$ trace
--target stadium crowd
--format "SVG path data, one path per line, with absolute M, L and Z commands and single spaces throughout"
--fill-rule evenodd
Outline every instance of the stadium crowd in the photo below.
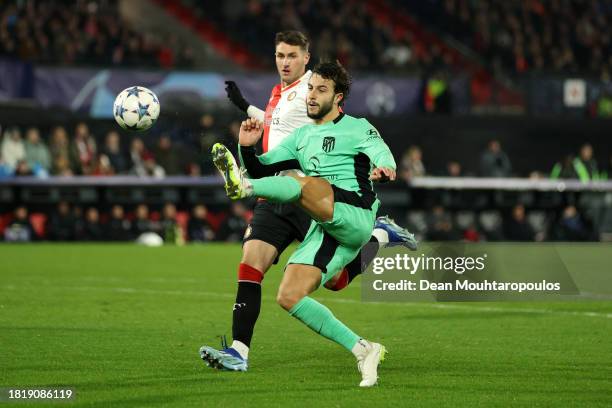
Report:
M 229 211 L 213 213 L 203 204 L 194 206 L 190 209 L 177 210 L 175 204 L 167 203 L 160 209 L 151 209 L 146 203 L 127 208 L 117 204 L 104 211 L 96 206 L 84 207 L 61 201 L 53 212 L 32 212 L 24 205 L 17 206 L 12 213 L 0 214 L 0 234 L 6 242 L 26 242 L 42 240 L 62 241 L 138 241 L 144 234 L 155 233 L 167 244 L 199 243 L 213 241 L 240 242 L 253 212 L 242 202 L 233 202 Z M 489 210 L 478 213 L 466 211 L 452 212 L 439 205 L 434 206 L 430 212 L 408 210 L 405 222 L 421 239 L 439 241 L 598 241 L 597 228 L 585 213 L 580 211 L 573 205 L 568 205 L 556 216 L 537 210 L 527 210 L 523 204 L 517 204 L 507 211 Z
M 61 200 L 53 212 L 32 212 L 24 205 L 17 206 L 12 213 L 0 214 L 0 232 L 6 242 L 27 242 L 40 240 L 63 241 L 130 241 L 137 240 L 145 234 L 158 234 L 167 244 L 181 244 L 185 242 L 197 242 L 220 241 L 237 242 L 241 240 L 252 213 L 242 202 L 233 202 L 228 212 L 211 213 L 205 205 L 195 205 L 192 209 L 178 210 L 174 203 L 166 203 L 161 209 L 151 208 L 144 203 L 129 208 L 130 212 L 122 205 L 113 205 L 105 212 L 96 206 L 84 207 Z
M 22 128 L 9 125 L 0 135 L 0 178 L 27 176 L 39 177 L 84 175 L 91 176 L 131 175 L 159 178 L 178 175 L 193 176 L 210 175 L 216 172 L 208 153 L 213 144 L 220 141 L 231 143 L 237 139 L 240 122 L 230 119 L 221 121 L 211 114 L 204 114 L 197 124 L 157 135 L 123 137 L 115 130 L 108 130 L 103 138 L 95 136 L 86 122 L 78 122 L 72 130 L 60 125 L 52 127 L 45 134 L 37 127 Z M 585 143 L 578 152 L 559 159 L 548 174 L 533 170 L 528 174 L 520 174 L 512 169 L 512 159 L 503 149 L 499 141 L 492 138 L 481 153 L 477 171 L 465 171 L 463 164 L 455 160 L 449 161 L 444 168 L 427 169 L 421 148 L 415 145 L 407 149 L 398 159 L 399 177 L 408 182 L 411 178 L 425 175 L 459 177 L 467 176 L 492 177 L 517 177 L 577 179 L 584 182 L 607 179 L 612 169 L 612 156 L 609 163 L 597 164 L 592 145 Z
M 423 153 L 419 146 L 411 146 L 403 154 L 399 162 L 399 177 L 408 182 L 414 177 L 419 177 L 428 175 L 452 177 L 484 177 L 501 178 L 517 176 L 512 167 L 511 157 L 502 149 L 501 143 L 497 140 L 493 139 L 488 142 L 487 147 L 480 154 L 478 171 L 473 173 L 464 171 L 460 162 L 453 160 L 449 161 L 444 169 L 437 169 L 432 172 L 427 172 L 423 159 Z M 524 176 L 534 179 L 538 179 L 548 177 L 552 179 L 575 179 L 585 182 L 601 180 L 607 180 L 612 171 L 612 155 L 609 162 L 600 166 L 594 156 L 594 151 L 591 144 L 585 143 L 576 154 L 569 154 L 553 166 L 549 174 L 545 174 L 535 170 Z
M 521 74 L 539 72 L 570 74 L 589 74 L 610 82 L 612 72 L 612 3 L 605 0 L 551 0 L 510 1 L 498 0 L 468 1 L 460 0 L 437 0 L 429 1 L 411 0 L 407 2 L 396 2 L 398 6 L 417 14 L 425 21 L 440 32 L 446 33 L 468 46 L 486 59 L 494 70 L 507 74 Z
M 17 57 L 21 60 L 45 64 L 74 65 L 94 65 L 171 68 L 175 67 L 188 68 L 193 65 L 193 53 L 190 48 L 180 46 L 175 36 L 167 38 L 156 38 L 150 35 L 142 35 L 133 30 L 119 15 L 116 1 L 110 0 L 92 1 L 76 0 L 62 1 L 52 0 L 22 1 L 11 0 L 0 2 L 0 55 Z
M 314 61 L 336 59 L 351 70 L 372 70 L 411 71 L 421 68 L 441 67 L 445 65 L 442 56 L 432 52 L 434 58 L 417 58 L 413 49 L 410 32 L 398 33 L 378 21 L 368 10 L 366 1 L 331 1 L 307 0 L 296 2 L 285 0 L 275 2 L 254 0 L 246 2 L 237 1 L 219 2 L 209 2 L 185 1 L 194 11 L 202 16 L 237 43 L 248 44 L 249 49 L 261 57 L 262 64 L 271 68 L 273 61 L 269 56 L 272 48 L 271 40 L 276 32 L 286 29 L 297 29 L 309 34 Z
M 155 136 L 124 138 L 115 130 L 109 130 L 103 138 L 99 138 L 91 132 L 90 127 L 86 122 L 78 122 L 73 130 L 60 125 L 51 128 L 44 135 L 38 127 L 29 127 L 22 129 L 16 126 L 10 126 L 4 129 L 0 143 L 0 178 L 6 177 L 35 176 L 39 177 L 84 175 L 89 176 L 134 175 L 145 177 L 162 177 L 173 175 L 199 176 L 203 174 L 213 174 L 214 168 L 208 153 L 215 142 L 226 140 L 235 140 L 239 127 L 239 122 L 217 123 L 213 115 L 205 114 L 194 127 L 181 129 L 173 134 L 165 133 Z M 125 145 L 124 140 L 129 140 L 129 145 Z
M 219 140 L 236 140 L 239 123 L 230 120 L 220 124 L 213 115 L 207 114 L 201 117 L 197 125 L 175 140 L 166 133 L 153 137 L 123 138 L 112 128 L 101 141 L 93 135 L 88 124 L 84 122 L 77 123 L 70 136 L 63 126 L 52 127 L 47 134 L 34 126 L 26 129 L 10 126 L 4 130 L 0 144 L 0 177 L 36 176 L 40 177 L 84 175 L 106 177 L 117 175 L 131 175 L 161 178 L 171 175 L 199 176 L 214 173 L 214 167 L 210 161 L 210 146 Z M 146 232 L 152 232 L 173 243 L 219 240 L 237 241 L 241 238 L 251 213 L 243 204 L 234 204 L 230 209 L 212 213 L 203 205 L 177 210 L 173 203 L 152 210 L 144 204 L 135 206 L 83 207 L 62 202 L 53 213 L 36 207 L 34 212 L 22 205 L 0 214 L 0 234 L 6 241 L 37 240 L 134 240 Z M 517 202 L 498 210 L 463 211 L 453 204 L 462 200 L 442 194 L 433 201 L 429 211 L 411 210 L 405 215 L 397 214 L 423 240 L 597 240 L 597 229 L 589 208 L 568 203 L 554 211 L 540 209 Z M 445 167 L 430 169 L 423 151 L 419 146 L 411 146 L 398 160 L 400 178 L 409 183 L 412 178 L 429 175 L 453 177 L 477 176 L 492 177 L 509 177 L 514 175 L 511 157 L 505 153 L 498 140 L 491 140 L 480 156 L 478 170 L 473 173 L 464 170 L 463 164 L 455 160 L 449 161 Z M 555 164 L 550 174 L 551 178 L 578 179 L 585 182 L 606 178 L 609 170 L 606 165 L 598 166 L 591 144 L 584 144 L 576 155 L 569 155 Z M 545 177 L 542 173 L 534 172 L 529 177 Z

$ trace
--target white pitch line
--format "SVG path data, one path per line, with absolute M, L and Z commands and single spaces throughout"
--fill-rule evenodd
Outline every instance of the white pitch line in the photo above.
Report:
M 573 311 L 546 309 L 502 307 L 462 305 L 457 304 L 416 302 L 412 303 L 372 302 L 364 302 L 354 299 L 323 297 L 316 297 L 320 300 L 326 302 L 350 304 L 382 304 L 403 307 L 407 306 L 428 308 L 458 310 L 464 310 L 476 312 L 482 312 L 503 313 L 507 312 L 531 314 L 580 316 L 591 317 L 612 318 L 612 313 L 607 313 L 587 311 Z M 44 286 L 62 290 L 93 291 L 103 291 L 121 293 L 127 293 L 161 295 L 170 295 L 183 296 L 187 295 L 213 297 L 217 297 L 233 299 L 235 294 L 219 292 L 197 291 L 147 289 L 126 287 L 104 287 L 82 286 L 62 286 L 48 285 Z M 14 285 L 5 285 L 3 288 L 7 290 L 15 290 L 18 288 Z M 267 300 L 274 300 L 269 296 L 262 297 Z

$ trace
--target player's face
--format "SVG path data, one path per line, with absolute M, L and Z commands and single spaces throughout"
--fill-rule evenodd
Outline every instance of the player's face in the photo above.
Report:
M 285 86 L 294 82 L 302 76 L 305 72 L 305 68 L 309 60 L 309 53 L 303 50 L 300 46 L 292 45 L 282 42 L 280 42 L 276 47 L 276 53 L 275 51 L 277 69 L 280 76 L 281 80 Z
M 308 84 L 307 107 L 307 114 L 310 119 L 321 119 L 331 111 L 343 95 L 334 93 L 334 80 L 326 79 L 317 74 L 313 74 Z

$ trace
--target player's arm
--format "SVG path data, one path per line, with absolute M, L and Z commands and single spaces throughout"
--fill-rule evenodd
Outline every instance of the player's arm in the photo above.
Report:
M 249 116 L 263 122 L 264 118 L 264 111 L 249 103 L 243 96 L 237 84 L 233 81 L 225 81 L 226 87 L 225 89 L 228 97 L 232 103 Z
M 295 154 L 295 139 L 297 131 L 286 137 L 274 148 L 264 154 L 257 156 L 254 146 L 260 138 L 263 130 L 263 124 L 256 120 L 252 119 L 248 119 L 242 122 L 239 135 L 239 153 L 240 159 L 249 174 L 251 178 L 259 178 L 273 175 L 279 171 L 300 168 L 300 165 Z
M 384 141 L 376 129 L 370 125 L 365 130 L 366 134 L 361 142 L 358 146 L 358 150 L 362 152 L 368 156 L 375 167 L 371 172 L 370 179 L 376 181 L 382 181 L 395 180 L 396 176 L 396 162 L 390 149 Z

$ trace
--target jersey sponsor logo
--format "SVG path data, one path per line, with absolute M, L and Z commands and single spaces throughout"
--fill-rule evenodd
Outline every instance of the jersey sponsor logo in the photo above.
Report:
M 335 137 L 327 136 L 329 137 L 324 137 L 323 140 L 322 149 L 327 153 L 331 152 L 335 147 Z
M 368 136 L 366 140 L 366 142 L 371 141 L 369 140 L 379 139 L 381 138 L 377 130 L 375 129 L 369 129 L 366 133 Z
M 297 93 L 296 91 L 292 91 L 287 97 L 287 100 L 290 101 L 291 101 L 296 97 Z
M 303 146 L 298 147 L 297 146 L 296 151 L 298 151 L 302 150 L 305 146 L 304 144 Z

